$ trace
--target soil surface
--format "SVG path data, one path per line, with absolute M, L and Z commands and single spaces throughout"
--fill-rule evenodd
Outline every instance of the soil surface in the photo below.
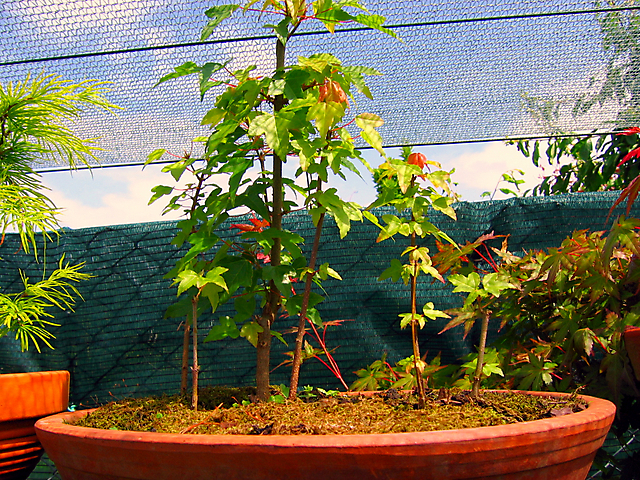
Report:
M 308 398 L 284 402 L 252 403 L 254 388 L 209 387 L 201 390 L 198 412 L 191 409 L 189 397 L 177 395 L 124 400 L 107 404 L 85 417 L 76 425 L 94 428 L 190 434 L 247 434 L 251 435 L 346 434 L 388 433 L 443 430 L 497 425 L 528 421 L 568 414 L 585 409 L 587 404 L 573 396 L 562 399 L 532 396 L 511 392 L 484 392 L 478 400 L 473 400 L 468 391 L 434 390 L 428 392 L 428 404 L 422 409 L 418 408 L 416 395 L 391 390 L 370 396 L 354 395 L 327 396 L 318 391 L 308 394 Z

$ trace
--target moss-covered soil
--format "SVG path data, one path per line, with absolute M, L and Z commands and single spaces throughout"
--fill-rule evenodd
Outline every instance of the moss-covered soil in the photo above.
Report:
M 167 396 L 125 400 L 104 405 L 75 425 L 106 429 L 196 434 L 316 434 L 361 434 L 443 430 L 507 424 L 568 414 L 586 408 L 586 404 L 575 398 L 564 400 L 512 393 L 484 392 L 478 402 L 472 399 L 467 391 L 430 391 L 428 403 L 424 409 L 418 409 L 415 395 L 395 391 L 381 392 L 371 397 L 353 396 L 327 397 L 318 392 L 313 398 L 282 403 L 248 403 L 253 394 L 253 389 L 217 387 L 200 390 L 200 404 L 197 413 L 190 406 L 189 398 L 182 396 Z

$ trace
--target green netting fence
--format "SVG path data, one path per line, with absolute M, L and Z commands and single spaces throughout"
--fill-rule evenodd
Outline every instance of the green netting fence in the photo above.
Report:
M 174 264 L 181 252 L 169 242 L 177 229 L 173 221 L 63 231 L 58 242 L 48 245 L 38 264 L 31 256 L 20 253 L 18 239 L 10 233 L 5 240 L 0 278 L 0 292 L 20 291 L 19 269 L 33 279 L 42 274 L 43 262 L 50 271 L 64 252 L 68 262 L 86 262 L 85 270 L 94 277 L 80 285 L 84 299 L 75 310 L 56 314 L 55 350 L 20 352 L 16 340 L 7 337 L 0 339 L 0 373 L 63 369 L 71 371 L 71 402 L 79 407 L 87 407 L 128 396 L 139 396 L 179 391 L 182 341 L 178 320 L 162 318 L 166 309 L 176 298 L 175 290 L 163 276 Z M 356 379 L 352 372 L 387 353 L 390 361 L 394 362 L 411 354 L 409 331 L 399 329 L 398 314 L 408 311 L 408 290 L 402 283 L 378 282 L 377 278 L 393 258 L 397 258 L 409 242 L 403 238 L 376 243 L 377 227 L 367 222 L 354 224 L 349 236 L 340 241 L 336 224 L 328 222 L 320 249 L 320 262 L 327 262 L 342 275 L 343 281 L 326 281 L 327 298 L 319 307 L 323 320 L 344 320 L 343 325 L 328 329 L 327 341 L 348 383 Z M 458 242 L 473 240 L 486 233 L 509 235 L 510 251 L 558 246 L 565 237 L 577 229 L 605 230 L 607 214 L 618 192 L 525 198 L 457 204 L 457 222 L 434 213 L 434 222 Z M 255 350 L 245 339 L 227 340 L 200 344 L 201 384 L 247 385 L 254 381 Z M 461 329 L 439 334 L 444 322 L 430 322 L 421 334 L 421 348 L 432 357 L 441 352 L 443 363 L 454 362 L 473 348 L 473 334 L 463 341 Z M 462 299 L 448 287 L 426 281 L 419 286 L 419 302 L 432 301 L 441 309 L 461 306 Z M 339 387 L 338 381 L 318 361 L 311 360 L 303 365 L 301 383 L 325 387 Z M 285 227 L 311 240 L 314 228 L 303 211 L 286 216 Z M 200 323 L 203 336 L 218 316 L 233 313 L 224 306 L 213 316 L 205 316 Z M 283 353 L 293 349 L 274 341 L 273 368 L 288 357 Z M 282 367 L 273 371 L 272 384 L 287 383 L 289 369 Z M 229 222 L 219 229 L 223 237 L 232 238 L 238 235 Z M 293 326 L 295 319 L 283 318 L 275 327 L 281 330 Z M 293 344 L 293 335 L 285 335 L 286 340 Z
M 174 221 L 62 231 L 58 242 L 48 245 L 38 264 L 32 256 L 20 254 L 16 235 L 8 235 L 5 240 L 0 285 L 3 292 L 20 291 L 19 269 L 34 280 L 42 273 L 43 262 L 50 271 L 62 255 L 71 263 L 86 262 L 85 270 L 95 276 L 79 286 L 85 301 L 78 304 L 75 310 L 56 314 L 55 349 L 21 354 L 14 339 L 4 338 L 0 344 L 0 371 L 30 371 L 40 369 L 68 369 L 72 375 L 72 403 L 88 406 L 129 395 L 143 395 L 177 390 L 179 384 L 182 338 L 178 320 L 163 318 L 166 308 L 176 300 L 176 291 L 164 277 L 182 253 L 170 243 L 176 230 Z M 337 347 L 336 357 L 345 375 L 388 352 L 390 362 L 410 355 L 409 333 L 399 329 L 398 314 L 408 310 L 408 290 L 402 283 L 378 282 L 377 278 L 393 258 L 398 258 L 408 243 L 403 237 L 376 244 L 377 228 L 368 222 L 356 223 L 348 236 L 340 241 L 336 226 L 329 221 L 320 247 L 319 262 L 328 262 L 342 275 L 343 281 L 331 280 L 324 283 L 328 298 L 318 307 L 324 320 L 345 320 L 342 326 L 328 329 L 327 339 L 330 347 Z M 607 213 L 617 193 L 541 197 L 457 204 L 458 222 L 434 214 L 434 222 L 460 243 L 487 233 L 510 235 L 509 244 L 512 251 L 556 246 L 575 229 L 604 230 Z M 243 339 L 201 344 L 202 382 L 206 384 L 250 384 L 253 380 L 254 348 Z M 423 348 L 432 356 L 442 351 L 443 362 L 453 362 L 472 349 L 473 338 L 462 340 L 461 331 L 453 330 L 438 336 L 443 322 L 432 322 L 422 333 Z M 432 301 L 441 309 L 460 306 L 461 298 L 448 287 L 425 280 L 420 287 L 420 302 Z M 311 361 L 303 366 L 302 382 L 322 386 L 338 386 L 336 379 L 318 362 Z M 287 215 L 285 227 L 312 239 L 313 227 L 305 213 L 300 212 Z M 204 336 L 217 316 L 233 313 L 224 306 L 216 314 L 203 317 L 200 324 Z M 283 353 L 291 349 L 275 341 L 274 366 L 287 358 Z M 273 375 L 274 383 L 286 382 L 287 368 L 278 368 Z M 221 227 L 222 237 L 238 238 L 237 230 L 229 228 L 229 222 Z M 280 331 L 294 325 L 294 319 L 280 319 Z M 293 341 L 292 335 L 285 335 L 286 340 Z

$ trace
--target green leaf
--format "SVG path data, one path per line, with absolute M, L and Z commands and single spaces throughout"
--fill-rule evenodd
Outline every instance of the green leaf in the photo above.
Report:
M 434 302 L 429 302 L 424 305 L 423 310 L 424 315 L 429 319 L 434 320 L 437 318 L 451 318 L 448 314 L 434 308 Z
M 241 322 L 247 320 L 253 316 L 255 312 L 256 308 L 256 298 L 251 294 L 246 294 L 238 296 L 234 300 L 234 306 L 237 313 L 234 317 L 234 322 Z
M 382 146 L 382 137 L 376 129 L 384 124 L 384 122 L 381 117 L 371 113 L 364 113 L 356 117 L 356 123 L 362 130 L 361 135 L 364 140 L 372 147 L 378 151 L 384 158 L 386 156 Z
M 203 100 L 205 95 L 208 90 L 214 87 L 225 84 L 225 82 L 220 80 L 210 81 L 210 78 L 212 74 L 221 70 L 225 68 L 226 64 L 221 64 L 216 62 L 214 63 L 207 63 L 202 66 L 200 74 L 200 87 L 201 101 Z
M 342 277 L 335 270 L 330 267 L 328 263 L 324 263 L 319 267 L 318 272 L 319 275 L 322 280 L 324 280 L 329 276 L 330 276 L 338 280 L 342 280 Z
M 484 275 L 482 282 L 485 290 L 490 293 L 496 297 L 499 297 L 504 290 L 512 289 L 516 288 L 514 284 L 510 282 L 503 279 L 504 278 L 495 272 Z
M 228 316 L 224 316 L 219 318 L 219 324 L 212 327 L 207 336 L 204 340 L 205 344 L 207 342 L 221 340 L 227 337 L 235 339 L 239 337 L 241 332 L 237 327 L 235 321 Z
M 285 297 L 290 297 L 292 293 L 291 280 L 292 276 L 295 275 L 295 271 L 292 270 L 290 266 L 282 265 L 276 267 L 269 265 L 265 265 L 262 269 L 262 277 L 266 282 L 273 281 L 275 284 L 280 294 Z
M 219 286 L 209 283 L 208 283 L 201 288 L 201 295 L 207 298 L 211 307 L 213 313 L 215 312 L 219 304 L 219 293 L 221 290 Z
M 151 198 L 148 203 L 149 206 L 161 197 L 165 195 L 171 194 L 173 191 L 173 187 L 172 187 L 160 185 L 153 187 L 151 190 L 154 194 Z
M 228 271 L 226 267 L 217 266 L 210 270 L 206 273 L 204 279 L 205 279 L 203 283 L 209 284 L 213 284 L 219 287 L 223 290 L 227 291 L 228 289 L 226 283 L 222 274 Z
M 192 162 L 192 161 L 181 160 L 165 166 L 160 170 L 164 173 L 169 172 L 172 176 L 176 182 L 179 181 L 182 175 L 186 169 Z
M 337 190 L 335 188 L 331 188 L 323 192 L 319 192 L 315 196 L 316 199 L 322 207 L 329 211 L 335 220 L 340 232 L 340 238 L 344 238 L 350 229 L 350 224 L 351 220 L 362 221 L 362 214 L 355 204 L 349 202 L 345 202 L 336 194 Z
M 423 316 L 419 314 L 414 315 L 410 313 L 404 314 L 399 314 L 400 319 L 401 317 L 400 326 L 403 330 L 406 326 L 410 325 L 413 320 L 422 328 L 426 322 Z
M 480 287 L 481 281 L 480 277 L 477 272 L 473 272 L 466 276 L 459 274 L 453 274 L 448 277 L 448 279 L 455 287 L 453 292 L 472 292 L 477 291 Z
M 228 269 L 224 274 L 225 281 L 230 292 L 235 292 L 240 286 L 250 287 L 252 282 L 252 274 L 253 270 L 252 263 L 243 258 L 232 262 L 226 263 L 225 264 Z
M 205 11 L 205 15 L 211 19 L 203 29 L 201 35 L 201 41 L 207 40 L 217 26 L 223 21 L 231 16 L 240 6 L 232 4 L 216 6 L 214 6 Z
M 285 124 L 279 122 L 273 114 L 263 113 L 254 118 L 249 127 L 247 134 L 250 136 L 258 136 L 264 134 L 268 145 L 272 148 L 277 155 L 284 159 L 287 155 L 290 147 L 289 140 L 289 134 Z
M 288 344 L 284 339 L 281 333 L 274 330 L 271 330 L 270 332 L 272 336 L 276 338 L 280 341 L 286 346 L 288 346 Z
M 158 160 L 166 153 L 166 149 L 156 149 L 148 155 L 147 161 L 145 162 L 145 166 L 153 162 Z
M 403 220 L 394 215 L 383 215 L 382 220 L 387 224 L 381 228 L 381 231 L 376 241 L 378 243 L 388 238 L 392 237 L 399 232 L 403 224 Z
M 196 285 L 201 277 L 197 273 L 192 270 L 185 270 L 180 272 L 174 282 L 179 284 L 178 287 L 177 294 L 178 296 L 190 288 Z
M 327 133 L 338 121 L 342 119 L 345 113 L 345 106 L 341 103 L 333 102 L 327 101 L 329 102 L 319 102 L 310 108 L 307 115 L 307 120 L 315 120 L 317 129 L 321 138 L 326 137 Z
M 304 294 L 298 294 L 286 299 L 286 305 L 287 311 L 290 316 L 296 316 L 300 314 L 301 309 L 304 298 Z M 316 305 L 324 301 L 324 297 L 314 292 L 310 292 L 308 308 L 312 308 Z
M 252 321 L 244 324 L 240 331 L 240 336 L 247 339 L 254 347 L 257 347 L 258 337 L 259 333 L 263 333 L 263 329 L 256 321 Z
M 397 282 L 401 277 L 404 266 L 399 260 L 395 258 L 391 260 L 391 266 L 384 270 L 378 279 L 379 282 L 388 278 L 391 278 L 393 282 Z
M 310 68 L 320 73 L 324 71 L 327 66 L 340 66 L 341 64 L 340 60 L 336 57 L 330 54 L 326 53 L 322 53 L 320 54 L 315 54 L 308 58 L 300 56 L 298 58 L 298 62 L 301 67 Z
M 290 34 L 289 30 L 289 26 L 291 22 L 291 17 L 285 16 L 277 25 L 273 25 L 267 24 L 266 27 L 272 28 L 277 37 L 285 47 L 286 45 Z
M 162 83 L 166 82 L 166 81 L 195 73 L 199 73 L 202 69 L 198 65 L 193 62 L 186 62 L 178 67 L 174 67 L 174 72 L 173 72 L 162 77 L 154 86 L 155 87 Z
M 589 328 L 583 328 L 577 330 L 574 334 L 572 339 L 573 345 L 576 351 L 581 355 L 588 356 L 592 354 L 593 350 L 593 341 L 596 336 L 593 331 Z
M 211 125 L 212 128 L 219 123 L 224 117 L 226 113 L 225 110 L 218 108 L 213 108 L 206 113 L 201 122 L 201 125 Z
M 383 27 L 385 21 L 385 17 L 379 15 L 371 14 L 358 14 L 354 19 L 354 21 L 363 25 L 367 26 L 371 28 L 387 34 L 394 38 L 398 39 L 397 35 L 391 30 L 387 28 Z
M 338 7 L 330 1 L 318 1 L 314 2 L 314 10 L 316 18 L 322 22 L 330 33 L 334 33 L 336 24 L 347 21 L 352 21 L 356 18 Z

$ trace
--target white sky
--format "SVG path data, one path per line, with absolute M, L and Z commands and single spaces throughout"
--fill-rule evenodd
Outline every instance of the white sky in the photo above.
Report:
M 161 166 L 149 166 L 144 169 L 138 167 L 98 168 L 86 171 L 46 173 L 42 175 L 44 184 L 52 190 L 47 194 L 63 211 L 60 217 L 61 225 L 72 229 L 99 226 L 147 222 L 176 219 L 180 216 L 175 213 L 171 216 L 162 216 L 163 198 L 149 207 L 152 186 L 161 184 L 170 185 L 172 180 L 169 174 L 161 173 Z M 483 191 L 493 191 L 503 172 L 513 169 L 520 169 L 526 172 L 524 189 L 534 187 L 539 181 L 540 171 L 513 146 L 508 146 L 500 142 L 420 148 L 415 150 L 425 153 L 428 159 L 440 162 L 445 169 L 456 168 L 453 179 L 458 185 L 457 190 L 465 201 L 479 201 Z M 342 198 L 366 205 L 375 199 L 373 181 L 367 176 L 363 180 L 354 175 L 346 181 L 334 181 L 333 186 L 337 187 Z M 376 165 L 381 162 L 380 156 L 374 151 L 366 153 L 369 163 Z M 505 198 L 499 192 L 495 198 Z

